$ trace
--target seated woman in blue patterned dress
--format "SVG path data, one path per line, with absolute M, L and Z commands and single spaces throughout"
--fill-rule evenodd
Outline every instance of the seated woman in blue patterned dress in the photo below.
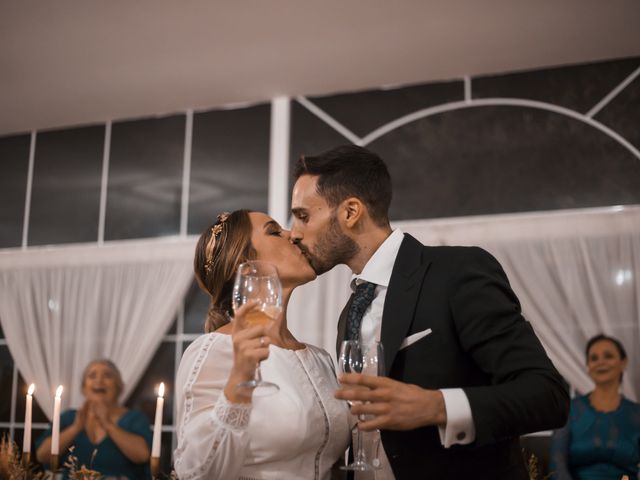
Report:
M 572 399 L 570 417 L 566 426 L 553 434 L 551 450 L 551 466 L 552 478 L 560 480 L 620 480 L 625 474 L 633 479 L 637 478 L 640 455 L 640 405 L 625 398 L 619 393 L 623 372 L 627 364 L 627 357 L 624 347 L 617 339 L 603 335 L 597 335 L 588 341 L 586 349 L 586 359 L 589 374 L 595 383 L 595 388 L 591 393 Z
M 78 410 L 67 410 L 60 416 L 60 467 L 69 461 L 69 448 L 73 446 L 73 454 L 77 459 L 77 468 L 83 465 L 101 473 L 103 479 L 150 479 L 149 463 L 151 438 L 150 426 L 147 418 L 142 412 L 128 409 L 118 404 L 118 399 L 124 387 L 119 370 L 109 359 L 93 360 L 84 370 L 82 382 L 82 390 L 86 400 L 83 406 Z M 51 425 L 37 441 L 37 461 L 49 465 L 51 458 Z M 68 471 L 64 470 L 64 478 L 68 478 Z

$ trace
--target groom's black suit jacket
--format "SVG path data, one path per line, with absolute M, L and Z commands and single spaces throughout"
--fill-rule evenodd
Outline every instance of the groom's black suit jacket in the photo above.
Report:
M 469 401 L 476 431 L 475 441 L 468 445 L 456 445 L 446 449 L 441 445 L 437 427 L 424 427 L 409 431 L 382 431 L 383 444 L 397 479 L 478 479 L 507 480 L 528 479 L 518 439 L 521 434 L 561 427 L 566 422 L 569 406 L 568 392 L 561 377 L 550 361 L 529 323 L 521 315 L 520 305 L 499 263 L 488 252 L 476 247 L 427 247 L 405 233 L 392 273 L 384 305 L 381 333 L 388 377 L 428 389 L 463 388 Z M 404 338 L 427 329 L 432 332 L 404 349 L 398 350 Z M 338 346 L 344 337 L 348 302 L 338 324 Z

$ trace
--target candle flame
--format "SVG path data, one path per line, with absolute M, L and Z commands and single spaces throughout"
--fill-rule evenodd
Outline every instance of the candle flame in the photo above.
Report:
M 165 387 L 163 382 L 161 382 L 158 389 L 158 395 L 159 397 L 163 397 L 164 395 Z
M 56 395 L 55 393 L 56 398 L 60 398 L 62 394 L 63 388 L 63 386 L 61 385 L 59 385 L 56 390 Z
M 28 390 L 27 394 L 31 396 L 34 393 L 35 389 L 35 384 L 31 383 L 28 389 Z

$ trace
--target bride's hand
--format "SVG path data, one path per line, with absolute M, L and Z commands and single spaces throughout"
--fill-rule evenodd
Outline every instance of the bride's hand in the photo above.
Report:
M 237 384 L 253 379 L 256 367 L 258 363 L 268 358 L 270 338 L 267 332 L 270 327 L 262 325 L 245 328 L 244 324 L 247 313 L 257 308 L 257 302 L 245 304 L 236 311 L 232 323 L 232 340 L 234 352 L 234 362 L 225 390 L 226 398 L 233 402 L 246 402 L 250 400 L 250 396 L 244 395 L 235 388 Z

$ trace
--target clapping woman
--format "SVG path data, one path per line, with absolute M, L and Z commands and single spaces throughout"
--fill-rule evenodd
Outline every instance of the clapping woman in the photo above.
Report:
M 120 479 L 124 478 L 132 480 L 150 478 L 148 462 L 150 454 L 151 432 L 147 417 L 140 411 L 127 409 L 117 401 L 124 387 L 119 370 L 109 359 L 99 359 L 89 363 L 83 374 L 81 388 L 86 400 L 80 409 L 64 411 L 60 418 L 60 467 L 69 461 L 69 448 L 73 446 L 73 456 L 77 457 L 77 467 L 84 465 L 97 471 L 105 478 L 114 477 Z M 37 442 L 37 461 L 46 464 L 50 464 L 51 436 L 51 425 Z M 69 475 L 65 469 L 65 478 Z

